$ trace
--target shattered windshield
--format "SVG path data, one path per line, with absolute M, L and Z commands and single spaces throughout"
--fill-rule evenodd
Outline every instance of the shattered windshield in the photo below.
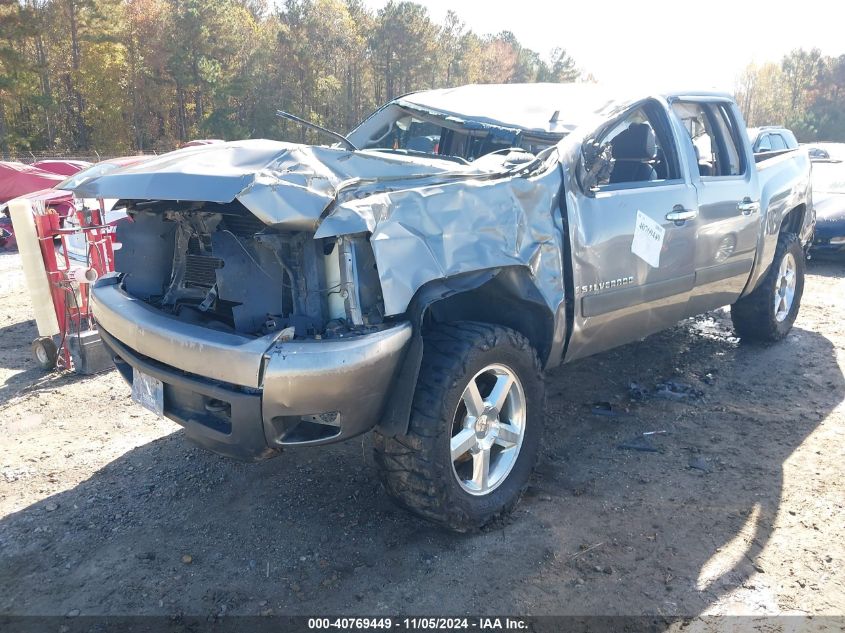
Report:
M 443 132 L 443 128 L 433 123 L 426 122 L 407 114 L 396 119 L 389 125 L 385 127 L 385 134 L 366 145 L 365 149 L 402 149 L 434 154 L 438 154 L 440 138 Z
M 535 154 L 555 144 L 559 138 L 539 139 L 529 137 L 517 129 L 486 125 L 445 116 L 441 118 L 433 114 L 422 115 L 405 108 L 396 107 L 379 111 L 367 123 L 367 127 L 373 130 L 364 141 L 356 139 L 362 149 L 397 151 L 405 153 L 419 153 L 458 158 L 472 161 L 494 152 L 516 148 Z

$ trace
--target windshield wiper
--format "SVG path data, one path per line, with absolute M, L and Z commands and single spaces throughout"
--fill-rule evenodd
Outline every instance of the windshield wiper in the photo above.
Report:
M 324 133 L 334 138 L 343 144 L 349 151 L 356 151 L 359 149 L 346 137 L 339 133 L 314 123 L 308 121 L 282 110 L 277 110 L 276 114 L 277 116 L 297 123 L 304 126 Z

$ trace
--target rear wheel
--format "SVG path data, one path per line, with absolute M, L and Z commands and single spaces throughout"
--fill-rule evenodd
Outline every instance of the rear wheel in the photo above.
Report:
M 537 355 L 525 337 L 510 329 L 486 324 L 466 322 L 443 326 L 426 336 L 424 356 L 407 434 L 393 437 L 375 435 L 376 460 L 387 491 L 402 505 L 421 516 L 457 531 L 476 529 L 507 513 L 516 505 L 536 462 L 542 429 L 544 397 L 543 380 Z
M 32 346 L 33 355 L 40 368 L 46 371 L 50 371 L 56 367 L 58 355 L 58 350 L 56 345 L 52 338 L 48 337 L 39 337 L 33 341 Z
M 754 291 L 731 306 L 731 318 L 737 333 L 742 339 L 764 341 L 776 341 L 785 337 L 791 329 L 798 314 L 804 286 L 804 270 L 805 264 L 804 253 L 797 236 L 792 233 L 782 233 L 779 237 L 775 255 L 771 266 L 763 281 Z

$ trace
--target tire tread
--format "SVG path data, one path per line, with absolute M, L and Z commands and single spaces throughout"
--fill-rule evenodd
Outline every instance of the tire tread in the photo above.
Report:
M 773 342 L 783 339 L 789 331 L 796 316 L 792 316 L 788 326 L 784 326 L 775 320 L 772 302 L 778 275 L 780 262 L 787 252 L 796 248 L 801 254 L 792 253 L 799 258 L 798 269 L 800 289 L 796 294 L 794 301 L 794 314 L 797 315 L 803 289 L 803 251 L 796 233 L 782 232 L 779 236 L 772 264 L 761 284 L 747 296 L 740 299 L 731 306 L 731 320 L 737 334 L 741 339 L 765 342 Z
M 506 343 L 529 357 L 536 379 L 542 382 L 542 370 L 538 356 L 526 337 L 505 327 L 477 322 L 456 322 L 439 326 L 427 333 L 424 338 L 425 347 L 407 433 L 399 436 L 385 436 L 375 431 L 374 445 L 375 459 L 382 482 L 389 494 L 403 507 L 427 519 L 460 532 L 473 530 L 498 519 L 512 510 L 520 498 L 518 494 L 497 512 L 486 517 L 481 524 L 451 501 L 449 491 L 443 476 L 443 467 L 451 469 L 451 462 L 442 463 L 437 458 L 437 446 L 443 433 L 449 431 L 452 412 L 446 410 L 446 393 L 456 385 L 454 376 L 465 376 L 468 372 L 468 360 L 475 349 L 488 350 Z

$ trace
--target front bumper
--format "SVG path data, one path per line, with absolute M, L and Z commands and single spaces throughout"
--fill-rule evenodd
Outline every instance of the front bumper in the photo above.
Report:
M 271 456 L 284 446 L 315 445 L 341 441 L 367 431 L 377 424 L 412 333 L 411 323 L 403 322 L 375 333 L 330 340 L 275 342 L 275 336 L 251 338 L 186 323 L 157 311 L 123 291 L 116 278 L 104 278 L 93 290 L 93 308 L 103 341 L 115 359 L 115 366 L 130 383 L 136 370 L 155 377 L 164 384 L 164 415 L 185 427 L 186 435 L 198 444 L 223 455 L 252 461 Z

